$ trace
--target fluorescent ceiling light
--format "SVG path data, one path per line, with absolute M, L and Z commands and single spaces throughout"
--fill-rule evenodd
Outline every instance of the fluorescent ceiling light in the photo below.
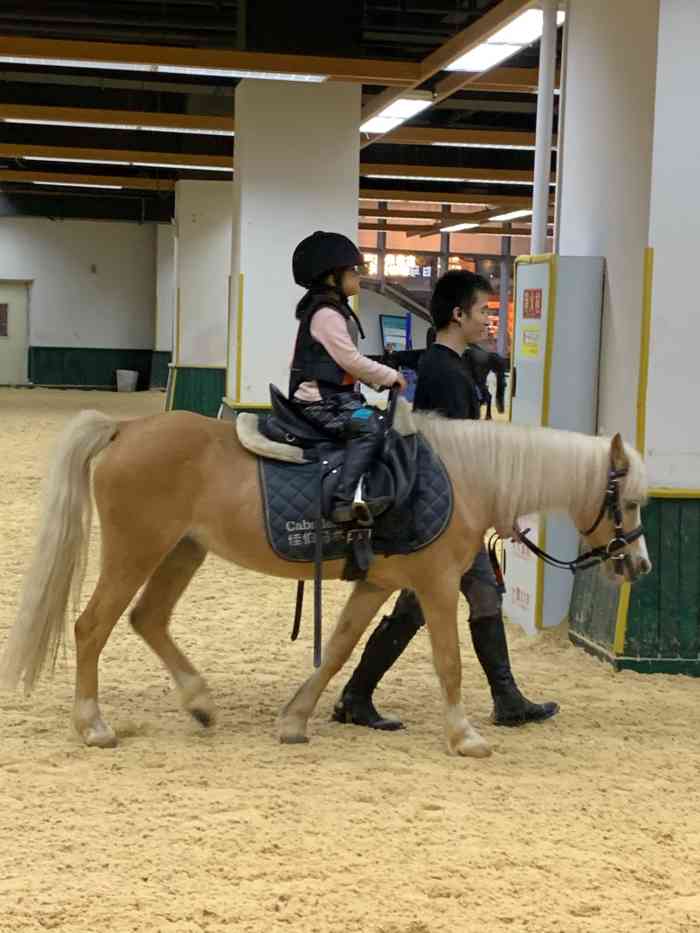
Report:
M 84 128 L 106 129 L 130 131 L 165 132 L 229 136 L 234 136 L 234 130 L 229 130 L 166 126 L 157 126 L 126 124 L 119 124 L 96 122 L 55 120 L 51 119 L 37 119 L 29 117 L 25 118 L 0 118 L 6 123 L 73 127 Z
M 449 195 L 446 197 L 439 196 L 439 203 L 453 205 L 463 208 L 466 206 L 472 206 L 484 208 L 488 206 L 484 201 L 461 200 L 456 202 L 449 200 Z M 410 203 L 417 204 L 426 204 L 433 207 L 437 204 L 435 200 L 426 200 L 421 197 L 421 192 L 411 192 Z M 400 204 L 410 199 L 392 199 L 389 191 L 381 196 L 381 200 L 393 201 Z M 360 196 L 359 202 L 375 202 L 379 199 L 375 195 L 371 197 Z M 441 218 L 439 212 L 436 212 L 436 220 Z
M 139 126 L 127 124 L 116 124 L 74 121 L 69 121 L 46 119 L 36 119 L 29 117 L 27 118 L 3 118 L 4 122 L 16 124 L 47 125 L 89 128 L 101 128 L 118 130 L 122 129 L 127 130 L 137 130 Z
M 318 74 L 274 72 L 238 69 L 212 68 L 162 65 L 150 66 L 159 73 L 187 75 L 213 76 L 246 79 L 272 80 L 310 83 L 322 83 L 328 80 L 328 75 Z
M 136 63 L 102 62 L 83 60 L 26 57 L 12 56 L 0 56 L 0 62 L 4 63 L 28 65 L 65 67 L 70 68 L 95 68 L 109 70 L 142 71 L 154 71 L 156 66 Z
M 507 25 L 489 37 L 488 44 L 496 44 L 529 45 L 541 38 L 543 27 L 543 14 L 541 10 L 531 9 L 518 16 Z
M 104 164 L 125 166 L 129 166 L 131 163 L 127 161 L 113 160 L 89 159 L 65 157 L 26 156 L 20 156 L 21 159 L 28 161 L 56 162 L 67 163 L 96 164 Z
M 543 28 L 543 14 L 541 10 L 527 10 L 484 42 L 472 49 L 449 64 L 446 70 L 453 71 L 476 72 L 485 71 L 504 61 L 525 47 L 541 39 Z M 557 26 L 561 25 L 565 19 L 565 13 L 560 11 L 557 15 Z
M 123 189 L 123 185 L 88 183 L 67 182 L 51 181 L 36 181 L 34 180 L 30 183 L 37 185 L 87 188 L 108 189 L 119 190 Z
M 451 142 L 431 142 L 432 146 L 463 148 L 492 149 L 516 150 L 523 151 L 535 151 L 535 145 L 519 145 L 492 143 Z
M 518 180 L 460 177 L 441 177 L 426 175 L 417 176 L 411 175 L 377 174 L 367 174 L 363 173 L 362 177 L 375 180 L 419 181 L 424 182 L 466 183 L 475 184 L 526 186 L 532 186 L 535 182 Z M 556 183 L 552 182 L 549 184 L 553 185 Z
M 225 136 L 229 136 L 233 137 L 235 134 L 233 130 L 228 130 L 201 128 L 179 127 L 141 125 L 133 128 L 140 130 L 152 132 L 167 132 L 197 134 Z
M 480 72 L 486 71 L 509 58 L 520 50 L 523 46 L 515 45 L 491 45 L 483 43 L 459 58 L 447 67 L 447 71 Z
M 233 167 L 208 166 L 209 165 L 150 162 L 135 162 L 106 159 L 85 159 L 68 157 L 20 156 L 25 161 L 42 161 L 58 163 L 71 163 L 92 164 L 154 168 L 160 168 L 233 173 Z
M 387 133 L 399 126 L 403 121 L 397 118 L 394 119 L 380 116 L 376 116 L 364 122 L 360 127 L 360 132 L 371 134 L 382 134 Z
M 464 179 L 456 177 L 439 177 L 429 176 L 395 175 L 373 174 L 363 174 L 363 176 L 369 179 L 380 180 L 384 179 L 389 180 L 414 181 L 448 182 L 461 183 Z
M 10 56 L 0 56 L 0 63 L 75 68 L 134 71 L 157 73 L 271 80 L 317 83 L 328 81 L 328 75 L 297 73 L 270 72 L 242 69 L 212 68 L 140 63 L 110 62 L 102 61 L 53 58 L 41 58 Z
M 381 117 L 392 118 L 397 118 L 402 121 L 411 118 L 429 107 L 432 102 L 432 98 L 415 98 L 407 97 L 396 100 L 381 112 Z
M 154 162 L 135 162 L 131 163 L 124 163 L 137 167 L 176 169 L 204 171 L 211 171 L 233 173 L 233 167 L 225 167 L 189 164 L 162 163 Z
M 440 232 L 446 233 L 457 232 L 476 228 L 482 225 L 479 223 L 459 223 L 457 224 L 440 228 Z
M 502 214 L 490 217 L 490 221 L 507 221 L 527 217 L 532 215 L 532 210 L 522 209 L 524 210 L 517 210 Z
M 375 116 L 361 124 L 360 129 L 361 133 L 381 134 L 390 132 L 406 120 L 430 107 L 433 101 L 433 95 L 429 92 L 416 91 L 407 94 L 385 107 Z

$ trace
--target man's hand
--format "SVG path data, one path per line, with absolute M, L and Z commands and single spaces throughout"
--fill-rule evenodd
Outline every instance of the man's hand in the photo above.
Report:
M 395 382 L 395 386 L 398 386 L 401 391 L 405 390 L 407 386 L 407 382 L 405 378 L 401 372 L 397 372 L 396 380 Z

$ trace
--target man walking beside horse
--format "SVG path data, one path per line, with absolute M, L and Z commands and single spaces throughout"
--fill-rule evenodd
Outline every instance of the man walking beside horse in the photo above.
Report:
M 431 313 L 435 329 L 435 339 L 421 358 L 414 400 L 414 410 L 434 412 L 451 419 L 480 419 L 481 400 L 470 367 L 463 357 L 468 346 L 484 339 L 487 327 L 488 301 L 491 289 L 487 279 L 465 270 L 446 272 L 437 282 L 431 301 Z M 470 607 L 470 632 L 475 652 L 487 678 L 494 703 L 493 718 L 496 725 L 515 726 L 552 717 L 560 710 L 556 702 L 533 703 L 519 690 L 511 669 L 502 612 L 502 587 L 497 580 L 486 549 L 482 547 L 469 570 L 462 576 L 460 588 Z M 383 676 L 398 659 L 417 632 L 425 623 L 419 602 L 412 591 L 403 589 L 390 616 L 385 617 L 369 638 L 361 659 L 336 704 L 333 715 L 334 720 L 388 731 L 403 728 L 401 721 L 383 716 L 375 707 L 372 699 L 374 691 Z

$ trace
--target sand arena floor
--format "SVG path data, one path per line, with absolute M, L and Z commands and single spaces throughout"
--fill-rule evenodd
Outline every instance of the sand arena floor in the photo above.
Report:
M 66 663 L 31 696 L 0 694 L 0 933 L 58 930 L 67 933 L 205 933 L 286 930 L 308 933 L 521 933 L 671 933 L 700 930 L 700 683 L 681 677 L 617 674 L 570 646 L 560 631 L 530 640 L 516 630 L 510 632 L 514 669 L 530 696 L 559 699 L 563 712 L 547 725 L 504 731 L 489 724 L 490 699 L 462 626 L 466 698 L 474 723 L 496 747 L 491 760 L 455 760 L 443 752 L 439 696 L 424 633 L 419 634 L 378 693 L 378 704 L 409 722 L 407 732 L 385 735 L 328 722 L 336 686 L 323 697 L 306 747 L 280 747 L 274 717 L 311 667 L 310 619 L 307 614 L 299 643 L 288 643 L 294 584 L 249 574 L 211 558 L 197 576 L 175 614 L 174 629 L 180 642 L 211 683 L 221 714 L 215 731 L 205 735 L 178 707 L 169 682 L 155 658 L 122 619 L 102 656 L 102 707 L 122 742 L 117 750 L 85 749 L 69 728 L 73 670 L 72 647 Z M 40 483 L 53 439 L 71 415 L 88 406 L 126 417 L 155 412 L 163 405 L 163 395 L 0 390 L 0 643 L 11 621 L 38 514 Z M 341 605 L 347 584 L 327 585 L 327 613 Z M 86 596 L 94 581 L 100 534 L 95 528 Z

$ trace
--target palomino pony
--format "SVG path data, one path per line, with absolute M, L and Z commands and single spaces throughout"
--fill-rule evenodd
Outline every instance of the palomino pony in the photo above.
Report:
M 207 685 L 167 632 L 171 613 L 208 551 L 248 569 L 283 578 L 312 577 L 312 566 L 283 561 L 275 555 L 266 540 L 256 458 L 242 447 L 231 424 L 180 411 L 124 422 L 87 410 L 70 423 L 61 439 L 48 480 L 43 516 L 33 561 L 27 575 L 19 612 L 0 663 L 0 686 L 32 688 L 46 663 L 54 665 L 65 634 L 65 617 L 71 591 L 77 607 L 85 566 L 91 518 L 90 464 L 97 455 L 93 484 L 102 532 L 101 572 L 95 591 L 75 625 L 77 660 L 74 725 L 87 746 L 116 746 L 116 734 L 103 720 L 98 703 L 98 660 L 111 631 L 140 588 L 144 588 L 130 615 L 132 625 L 171 672 L 183 707 L 205 727 L 214 721 L 215 709 Z M 616 436 L 613 441 L 547 429 L 526 429 L 487 422 L 446 420 L 434 415 L 413 414 L 414 422 L 445 463 L 454 488 L 454 512 L 445 533 L 420 552 L 373 561 L 367 581 L 355 584 L 325 649 L 321 665 L 304 683 L 280 714 L 280 741 L 306 742 L 307 722 L 325 686 L 344 664 L 375 613 L 394 590 L 408 587 L 416 592 L 425 614 L 444 702 L 448 750 L 464 756 L 485 757 L 491 748 L 470 724 L 462 706 L 457 614 L 460 576 L 470 565 L 489 527 L 509 536 L 518 515 L 564 509 L 580 529 L 597 524 L 588 539 L 591 545 L 604 547 L 620 536 L 602 507 L 611 469 L 627 472 L 618 482 L 624 529 L 630 532 L 630 542 L 623 541 L 625 574 L 630 581 L 651 569 L 643 537 L 634 537 L 646 491 L 645 471 L 640 457 Z M 342 561 L 327 562 L 324 577 L 340 578 Z

